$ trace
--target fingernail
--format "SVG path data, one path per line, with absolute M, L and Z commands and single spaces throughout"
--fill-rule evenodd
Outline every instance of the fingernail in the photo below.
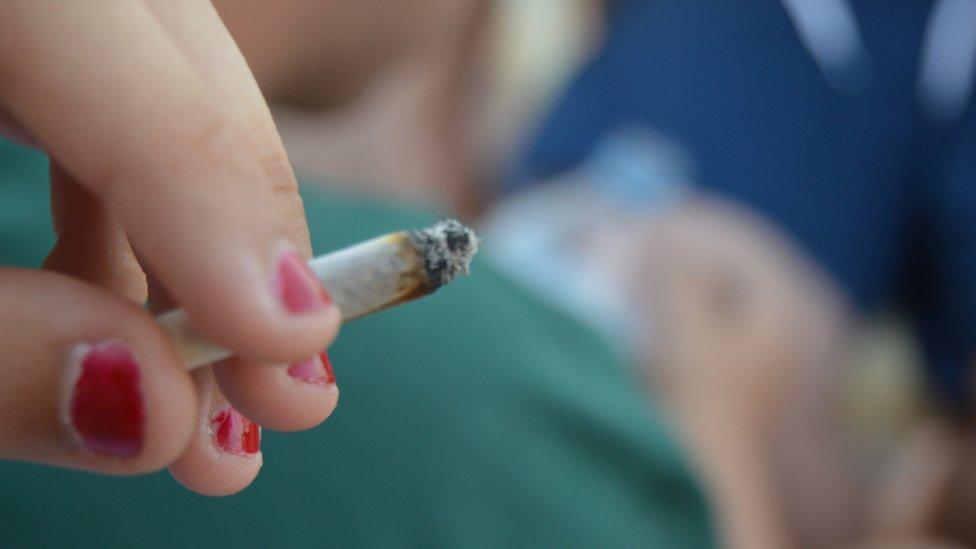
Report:
M 281 257 L 278 263 L 275 290 L 279 298 L 286 310 L 294 314 L 301 314 L 325 308 L 332 300 L 314 274 L 309 268 L 304 258 L 295 251 L 287 251 Z
M 318 355 L 308 360 L 293 364 L 287 370 L 289 375 L 299 381 L 323 385 L 334 384 L 336 380 L 332 365 L 327 354 L 323 352 Z
M 212 417 L 210 422 L 213 442 L 223 452 L 241 456 L 250 456 L 260 451 L 260 426 L 246 418 L 231 406 L 225 405 L 217 410 Z
M 81 355 L 78 376 L 74 384 L 70 404 L 70 423 L 85 447 L 90 451 L 124 457 L 134 457 L 142 451 L 145 419 L 143 398 L 140 388 L 140 371 L 138 362 L 129 348 L 119 343 L 99 343 L 92 345 L 86 345 L 80 349 Z

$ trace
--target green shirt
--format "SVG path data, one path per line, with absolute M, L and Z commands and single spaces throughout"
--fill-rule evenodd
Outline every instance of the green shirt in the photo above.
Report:
M 713 533 L 704 499 L 663 422 L 634 373 L 593 332 L 543 304 L 478 259 L 471 275 L 430 297 L 347 325 L 330 351 L 343 396 L 331 420 L 313 430 L 296 434 L 264 433 L 264 467 L 254 484 L 237 496 L 214 499 L 191 494 L 164 473 L 134 478 L 107 477 L 22 463 L 0 462 L 0 546 L 272 546 L 400 547 L 642 547 L 689 548 L 713 546 Z M 43 156 L 0 143 L 0 265 L 38 266 L 53 240 L 47 205 L 47 166 Z M 306 209 L 317 254 L 389 231 L 427 224 L 431 216 L 306 188 Z

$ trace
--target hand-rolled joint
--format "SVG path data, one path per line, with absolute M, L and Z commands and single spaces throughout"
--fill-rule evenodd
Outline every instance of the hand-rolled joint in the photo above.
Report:
M 388 234 L 311 260 L 309 266 L 340 310 L 342 321 L 346 322 L 429 294 L 460 276 L 469 274 L 471 261 L 478 249 L 479 241 L 474 232 L 454 219 L 445 219 L 427 228 Z M 156 321 L 166 330 L 189 370 L 232 356 L 231 352 L 210 342 L 193 327 L 184 311 L 178 309 L 159 316 Z

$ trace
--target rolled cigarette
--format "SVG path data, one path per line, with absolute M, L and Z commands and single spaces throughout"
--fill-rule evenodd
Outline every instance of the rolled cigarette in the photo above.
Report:
M 460 276 L 469 274 L 470 263 L 479 246 L 479 241 L 471 230 L 454 219 L 446 219 L 428 228 L 392 233 L 310 260 L 309 266 L 328 292 L 339 309 L 343 323 L 429 294 Z M 209 341 L 193 327 L 185 311 L 178 309 L 159 316 L 156 320 L 171 338 L 189 370 L 232 356 L 232 352 Z

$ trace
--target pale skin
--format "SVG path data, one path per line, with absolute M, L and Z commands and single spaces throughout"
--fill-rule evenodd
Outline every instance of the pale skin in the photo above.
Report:
M 189 489 L 209 495 L 231 494 L 246 487 L 260 471 L 262 454 L 242 456 L 217 451 L 207 424 L 212 411 L 227 403 L 265 428 L 290 431 L 309 428 L 323 421 L 337 404 L 337 387 L 297 382 L 287 375 L 285 365 L 310 358 L 330 344 L 338 331 L 339 313 L 332 305 L 297 315 L 282 309 L 272 289 L 277 257 L 288 248 L 309 256 L 309 239 L 295 178 L 266 104 L 244 60 L 209 2 L 198 0 L 95 1 L 79 3 L 42 0 L 16 0 L 0 4 L 0 113 L 51 156 L 52 209 L 58 241 L 41 271 L 0 268 L 0 457 L 113 474 L 140 474 L 166 467 Z M 63 375 L 68 350 L 81 341 L 123 341 L 139 358 L 145 407 L 144 446 L 138 455 L 125 458 L 99 455 L 72 442 L 61 420 Z M 199 330 L 240 356 L 190 376 L 143 304 L 148 298 L 153 313 L 178 305 L 186 310 Z

